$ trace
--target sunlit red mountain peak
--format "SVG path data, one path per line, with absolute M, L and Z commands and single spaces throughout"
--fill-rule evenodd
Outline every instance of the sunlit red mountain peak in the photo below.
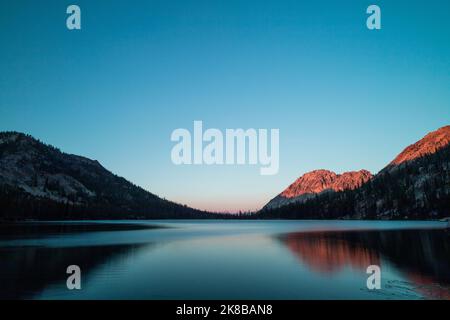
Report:
M 410 212 L 423 212 L 425 208 L 430 208 L 428 214 L 447 216 L 445 209 L 449 207 L 445 204 L 438 204 L 439 201 L 445 202 L 449 193 L 448 182 L 448 176 L 442 173 L 448 170 L 448 158 L 450 139 L 450 124 L 435 131 L 429 133 L 420 140 L 404 149 L 395 159 L 375 176 L 366 170 L 355 171 L 338 174 L 328 170 L 317 170 L 306 173 L 264 206 L 263 211 L 269 208 L 269 213 L 275 209 L 295 203 L 299 205 L 310 200 L 309 210 L 314 207 L 316 211 L 328 210 L 329 214 L 334 211 L 337 205 L 345 204 L 354 215 L 363 213 L 369 215 L 376 212 L 391 216 L 400 212 L 411 214 Z M 341 195 L 334 197 L 332 193 L 355 189 L 359 196 L 357 202 L 350 196 Z M 424 197 L 425 189 L 431 185 L 434 189 L 426 191 L 435 193 L 434 198 Z M 315 196 L 323 193 L 328 193 L 332 197 L 328 199 L 322 197 L 314 203 Z M 377 192 L 373 193 L 372 184 L 366 184 L 369 180 L 377 183 Z M 432 165 L 425 174 L 421 167 L 428 164 Z M 407 162 L 414 162 L 412 166 L 413 170 L 402 165 Z M 398 198 L 401 192 L 408 193 L 408 197 Z M 288 208 L 285 214 L 289 215 L 296 211 Z M 396 175 L 392 178 L 387 173 L 396 171 Z M 433 159 L 435 153 L 439 153 L 438 157 L 440 160 Z M 407 206 L 404 201 L 405 198 L 409 198 Z M 428 199 L 434 199 L 431 203 Z M 389 200 L 394 197 L 395 201 Z
M 436 152 L 450 143 L 450 124 L 435 131 L 429 133 L 423 138 L 417 142 L 409 146 L 402 151 L 389 165 L 398 165 L 407 161 L 410 161 Z
M 336 191 L 352 190 L 357 188 L 372 178 L 372 174 L 368 170 L 353 171 L 340 174 L 327 170 L 321 169 L 309 172 L 303 175 L 299 178 L 281 193 L 267 204 L 268 208 L 278 207 L 284 205 L 294 202 L 307 200 L 308 198 L 326 191 Z
M 337 174 L 331 171 L 322 169 L 309 172 L 297 179 L 297 180 L 281 193 L 281 195 L 287 198 L 291 198 L 300 196 L 304 194 L 316 194 L 328 189 L 335 191 L 340 191 L 357 188 L 370 179 L 372 175 L 369 171 L 365 170 L 346 172 L 342 174 Z

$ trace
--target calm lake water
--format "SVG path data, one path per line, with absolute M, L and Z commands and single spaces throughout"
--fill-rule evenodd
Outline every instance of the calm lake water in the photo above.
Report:
M 16 225 L 0 225 L 0 299 L 450 299 L 450 233 L 442 222 L 329 221 L 185 221 L 116 221 L 49 223 L 31 223 Z M 79 265 L 82 272 L 82 289 L 70 291 L 66 286 L 66 268 L 70 265 Z M 366 268 L 370 265 L 380 265 L 382 273 L 382 286 L 380 290 L 368 290 Z

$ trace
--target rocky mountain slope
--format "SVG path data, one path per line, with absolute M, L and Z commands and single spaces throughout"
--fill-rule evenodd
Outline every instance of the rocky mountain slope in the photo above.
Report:
M 66 154 L 51 146 L 46 145 L 30 136 L 15 132 L 1 132 L 0 137 L 0 219 L 38 219 L 131 218 L 194 218 L 210 216 L 206 213 L 165 200 L 143 189 L 112 173 L 106 169 L 97 161 L 74 155 Z
M 347 190 L 352 190 L 359 187 L 373 177 L 372 174 L 366 170 L 355 171 L 338 174 L 328 170 L 314 170 L 303 175 L 299 178 L 281 193 L 267 204 L 265 208 L 277 208 L 289 204 L 301 202 L 304 202 L 318 194 L 325 192 L 335 192 Z
M 418 158 L 436 153 L 439 150 L 446 146 L 450 143 L 450 126 L 445 126 L 441 128 L 428 134 L 423 138 L 417 142 L 411 145 L 406 148 L 390 163 L 390 167 L 394 167 L 408 161 L 411 161 Z
M 266 205 L 259 213 L 259 218 L 292 218 L 296 219 L 311 218 L 405 219 L 426 219 L 450 216 L 450 126 L 446 126 L 428 134 L 422 139 L 404 149 L 395 159 L 376 175 L 368 179 L 357 188 L 344 188 L 340 190 L 328 189 L 330 192 L 323 192 L 320 188 L 301 201 L 289 202 L 280 206 Z M 315 182 L 310 182 L 311 185 L 322 185 L 320 180 Z M 290 187 L 280 195 L 287 194 Z

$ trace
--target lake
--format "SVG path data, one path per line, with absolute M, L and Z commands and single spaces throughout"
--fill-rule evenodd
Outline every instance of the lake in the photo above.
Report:
M 260 299 L 450 299 L 450 233 L 442 222 L 404 221 L 315 221 L 168 220 L 149 221 L 107 221 L 0 224 L 0 299 Z M 68 290 L 66 286 L 68 265 L 78 265 L 81 269 L 81 290 Z M 381 290 L 369 290 L 365 284 L 369 275 L 365 272 L 369 265 L 378 265 L 381 269 Z

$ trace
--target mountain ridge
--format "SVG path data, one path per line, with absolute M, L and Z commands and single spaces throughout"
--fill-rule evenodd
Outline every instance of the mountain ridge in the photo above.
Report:
M 58 148 L 45 144 L 29 135 L 14 131 L 12 132 L 0 132 L 0 218 L 7 219 L 25 218 L 29 219 L 98 218 L 196 218 L 210 215 L 210 213 L 192 208 L 163 199 L 110 172 L 97 161 L 84 157 L 61 152 Z
M 444 126 L 407 147 L 383 169 L 375 175 L 366 170 L 352 171 L 339 174 L 321 169 L 304 174 L 272 200 L 279 204 L 271 206 L 267 205 L 261 210 L 252 215 L 235 216 L 205 212 L 163 199 L 110 172 L 97 161 L 82 156 L 67 154 L 28 135 L 17 132 L 0 132 L 0 220 L 105 219 L 228 218 L 244 218 L 267 219 L 279 218 L 294 219 L 431 219 L 450 216 L 450 126 Z
M 296 219 L 321 217 L 322 218 L 366 218 L 373 219 L 388 218 L 392 219 L 401 218 L 430 218 L 443 217 L 450 214 L 450 126 L 447 125 L 429 133 L 418 141 L 408 146 L 380 171 L 357 188 L 353 189 L 339 190 L 325 193 L 321 192 L 315 193 L 302 201 L 297 201 L 284 203 L 280 206 L 271 206 L 270 203 L 285 192 L 289 187 L 272 200 L 260 210 L 261 217 L 280 218 L 292 218 Z
M 423 138 L 416 142 L 408 146 L 399 154 L 393 159 L 389 165 L 399 165 L 407 161 L 413 161 L 413 160 L 426 155 L 432 154 L 436 152 L 440 149 L 446 146 L 450 143 L 450 125 L 447 125 L 440 128 L 427 134 Z
M 318 169 L 306 173 L 301 176 L 283 191 L 268 203 L 264 208 L 274 208 L 293 203 L 306 201 L 315 195 L 325 192 L 334 192 L 354 189 L 359 187 L 374 176 L 368 171 L 364 169 L 357 171 L 351 171 L 338 174 L 332 171 L 323 169 Z

